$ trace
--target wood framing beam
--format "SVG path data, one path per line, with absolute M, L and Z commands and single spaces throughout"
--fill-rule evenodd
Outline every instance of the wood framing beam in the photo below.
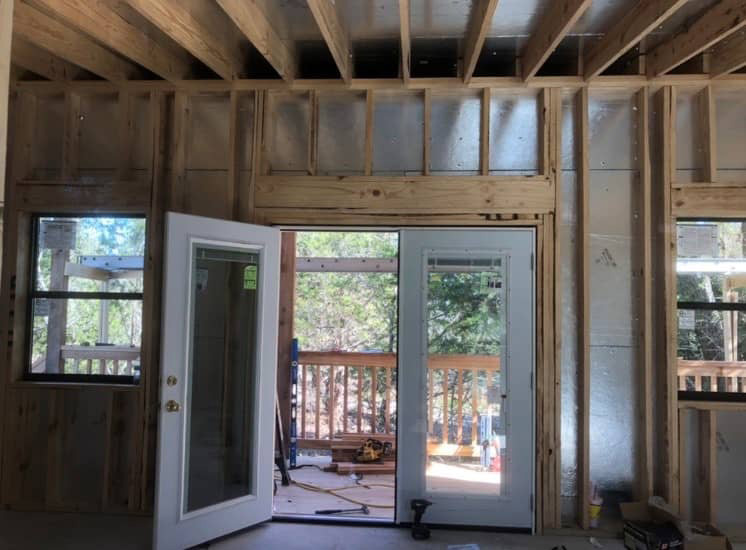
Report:
M 524 81 L 530 79 L 536 74 L 547 59 L 574 25 L 591 4 L 591 0 L 555 0 L 550 3 L 549 9 L 545 11 L 543 16 L 521 53 L 521 63 L 522 77 Z
M 660 116 L 662 143 L 661 181 L 662 189 L 660 193 L 659 235 L 662 239 L 663 259 L 663 291 L 662 310 L 665 361 L 659 382 L 663 389 L 663 455 L 665 498 L 677 512 L 680 503 L 679 486 L 679 456 L 677 423 L 678 419 L 677 403 L 678 395 L 677 375 L 678 369 L 677 346 L 677 333 L 678 329 L 675 272 L 676 246 L 675 215 L 672 209 L 673 198 L 672 187 L 676 172 L 676 114 L 677 96 L 675 87 L 666 87 L 660 91 Z
M 296 232 L 283 232 L 281 236 L 280 275 L 280 297 L 279 312 L 277 368 L 277 393 L 279 410 L 282 416 L 283 442 L 287 450 L 290 440 L 291 394 L 291 346 L 294 335 L 293 330 L 295 296 L 296 264 Z
M 132 7 L 225 80 L 232 80 L 240 76 L 244 70 L 245 60 L 240 48 L 231 22 L 219 8 L 212 3 L 206 3 L 202 0 L 126 0 Z
M 743 218 L 744 211 L 743 206 L 746 202 L 746 187 L 735 185 L 731 187 L 727 186 L 717 186 L 705 185 L 697 186 L 674 186 L 671 193 L 672 214 L 677 217 L 704 217 Z
M 472 7 L 472 12 L 468 23 L 464 47 L 464 66 L 463 79 L 465 83 L 469 83 L 472 78 L 476 65 L 480 55 L 495 12 L 498 4 L 498 0 L 477 0 Z
M 401 66 L 402 77 L 405 83 L 409 82 L 411 71 L 411 42 L 410 19 L 410 0 L 399 0 L 400 34 Z
M 0 0 L 0 205 L 4 204 L 5 196 L 5 182 L 6 164 L 9 109 L 10 69 L 11 57 L 11 42 L 13 23 L 13 8 L 14 0 Z M 0 242 L 2 233 L 0 229 Z
M 186 52 L 178 48 L 167 48 L 152 38 L 145 32 L 125 19 L 113 7 L 115 3 L 111 0 L 100 0 L 93 2 L 86 0 L 34 0 L 35 4 L 43 8 L 58 19 L 81 31 L 120 54 L 141 65 L 166 80 L 177 81 L 186 78 L 190 73 L 191 58 Z
M 702 14 L 687 27 L 667 41 L 655 48 L 647 57 L 647 63 L 648 75 L 652 77 L 660 76 L 709 48 L 719 41 L 746 26 L 746 0 L 722 0 Z
M 349 84 L 352 77 L 352 57 L 349 39 L 345 30 L 338 16 L 334 2 L 327 0 L 307 0 L 308 5 L 335 62 L 337 66 L 341 76 L 345 83 Z
M 746 31 L 742 30 L 717 44 L 710 54 L 710 77 L 715 78 L 720 77 L 746 66 Z
M 640 381 L 639 454 L 639 470 L 638 499 L 645 501 L 654 494 L 653 481 L 653 425 L 654 421 L 653 408 L 653 319 L 652 226 L 651 165 L 649 127 L 650 108 L 649 103 L 649 90 L 643 87 L 637 94 L 638 138 L 638 153 L 641 189 L 640 206 L 641 216 L 640 233 L 643 263 L 640 302 L 641 313 Z
M 700 127 L 701 137 L 704 143 L 704 147 L 702 148 L 704 172 L 704 179 L 708 182 L 717 182 L 717 137 L 715 103 L 713 91 L 711 86 L 707 85 L 698 93 L 699 109 L 701 121 Z
M 117 82 L 137 77 L 142 72 L 136 65 L 116 55 L 81 33 L 69 27 L 23 2 L 16 2 L 14 14 L 14 33 L 26 40 L 64 59 L 69 62 L 84 68 L 97 75 L 111 81 Z
M 590 395 L 590 228 L 589 219 L 590 215 L 589 190 L 590 184 L 589 149 L 588 89 L 584 88 L 577 92 L 575 97 L 576 135 L 576 155 L 578 198 L 578 272 L 579 276 L 578 307 L 579 318 L 578 327 L 578 389 L 577 393 L 578 413 L 578 517 L 581 528 L 588 529 L 590 524 L 590 449 L 589 445 Z
M 602 39 L 594 43 L 584 57 L 584 78 L 588 79 L 598 76 L 615 61 L 660 25 L 689 0 L 639 0 L 636 5 L 627 11 L 623 15 L 609 31 L 604 34 Z
M 82 72 L 80 68 L 41 48 L 40 48 L 18 35 L 14 35 L 12 41 L 11 56 L 13 63 L 24 69 L 50 80 L 63 81 L 67 81 L 71 80 L 78 74 Z
M 259 52 L 264 56 L 267 61 L 277 72 L 283 80 L 290 82 L 295 78 L 297 60 L 291 44 L 283 41 L 272 26 L 267 16 L 256 0 L 217 0 L 217 2 Z
M 555 201 L 554 190 L 544 177 L 508 178 L 476 176 L 467 178 L 452 176 L 378 177 L 354 176 L 347 177 L 273 176 L 260 176 L 257 180 L 255 199 L 257 208 L 325 208 L 338 209 L 341 213 L 348 209 L 364 213 L 397 213 L 420 212 L 439 213 L 498 212 L 521 213 L 547 213 L 553 210 Z

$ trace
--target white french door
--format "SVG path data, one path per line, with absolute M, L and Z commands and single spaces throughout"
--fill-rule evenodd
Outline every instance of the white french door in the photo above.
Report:
M 155 550 L 184 549 L 272 518 L 274 435 L 274 414 L 278 313 L 278 296 L 280 233 L 278 229 L 172 213 L 166 215 L 166 255 L 164 285 L 158 450 L 154 534 Z
M 533 229 L 514 228 L 486 230 L 402 230 L 400 244 L 399 352 L 398 359 L 399 378 L 397 488 L 397 521 L 412 522 L 411 499 L 425 498 L 433 503 L 424 516 L 425 523 L 522 528 L 533 528 L 534 430 L 533 376 L 535 360 L 535 310 L 533 257 L 536 237 Z

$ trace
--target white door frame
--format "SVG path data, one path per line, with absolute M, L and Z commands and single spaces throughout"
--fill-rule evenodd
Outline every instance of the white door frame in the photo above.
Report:
M 397 452 L 397 523 L 411 522 L 410 500 L 414 498 L 438 499 L 425 515 L 425 522 L 534 529 L 534 507 L 535 481 L 535 405 L 534 374 L 536 370 L 536 272 L 535 268 L 536 228 L 469 228 L 407 229 L 401 231 L 399 266 L 399 300 L 398 395 L 407 397 L 398 403 Z M 425 492 L 425 444 L 427 429 L 426 399 L 423 361 L 427 360 L 427 346 L 423 281 L 426 271 L 426 251 L 465 249 L 508 257 L 508 281 L 510 293 L 521 297 L 521 304 L 512 304 L 510 294 L 507 298 L 509 356 L 506 362 L 510 374 L 511 358 L 517 363 L 530 365 L 530 369 L 516 369 L 509 375 L 508 390 L 517 395 L 530 396 L 528 405 L 509 398 L 507 407 L 509 422 L 527 412 L 531 418 L 522 418 L 521 425 L 530 430 L 530 443 L 527 447 L 521 431 L 512 432 L 513 443 L 507 448 L 510 455 L 520 439 L 521 464 L 510 464 L 508 471 L 518 472 L 523 492 L 519 495 L 504 495 L 488 498 L 431 496 Z M 474 235 L 482 236 L 475 242 Z
M 155 509 L 154 518 L 154 549 L 159 550 L 180 549 L 202 543 L 272 518 L 274 428 L 279 290 L 279 267 L 280 229 L 168 212 L 166 218 L 162 342 Z M 254 491 L 249 495 L 224 502 L 195 511 L 185 512 L 186 427 L 189 408 L 191 317 L 192 264 L 194 244 L 205 244 L 259 252 L 256 352 L 253 404 L 255 416 L 253 438 L 252 475 Z M 164 405 L 171 399 L 180 405 L 180 411 L 168 412 Z M 177 383 L 173 385 L 166 383 L 170 376 L 176 377 Z

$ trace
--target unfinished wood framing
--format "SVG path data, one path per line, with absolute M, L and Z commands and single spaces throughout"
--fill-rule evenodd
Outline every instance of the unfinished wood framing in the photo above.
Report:
M 50 80 L 61 81 L 66 81 L 70 80 L 78 74 L 82 72 L 80 68 L 68 62 L 54 54 L 40 48 L 16 34 L 12 39 L 11 56 L 13 62 L 22 68 Z
M 140 73 L 139 68 L 134 64 L 116 55 L 84 35 L 79 33 L 40 11 L 23 2 L 16 2 L 13 18 L 13 33 L 58 56 L 75 65 L 82 67 L 99 76 L 114 82 L 118 82 L 137 77 Z
M 13 0 L 0 0 L 0 206 L 4 200 L 6 159 L 8 128 L 8 123 L 10 76 L 11 48 L 11 43 L 13 20 Z
M 67 0 L 63 2 L 55 0 L 38 0 L 36 4 L 104 45 L 146 68 L 165 80 L 176 81 L 186 78 L 191 73 L 189 56 L 183 50 L 163 45 L 115 11 L 114 5 L 107 2 L 89 2 L 85 0 Z
M 338 17 L 334 3 L 329 2 L 325 0 L 307 0 L 308 5 L 314 18 L 336 64 L 342 79 L 345 83 L 349 83 L 352 77 L 352 58 L 350 42 L 344 27 Z
M 80 142 L 81 96 L 73 92 L 69 92 L 65 94 L 65 117 L 62 168 L 62 179 L 74 180 L 78 179 Z
M 293 330 L 295 297 L 296 259 L 296 232 L 283 232 L 281 238 L 280 271 L 280 294 L 278 340 L 277 390 L 279 411 L 282 416 L 283 441 L 287 447 L 290 441 L 291 379 L 291 347 L 294 334 Z
M 740 69 L 746 65 L 746 32 L 742 32 L 734 34 L 716 45 L 711 52 L 709 60 L 710 64 L 710 77 L 717 78 Z
M 239 0 L 217 0 L 217 2 L 254 46 L 285 81 L 292 81 L 295 76 L 297 62 L 294 51 L 280 37 L 272 26 L 265 13 L 256 2 L 247 2 Z
M 590 180 L 589 155 L 588 90 L 584 88 L 577 92 L 575 97 L 576 135 L 576 156 L 578 195 L 578 299 L 578 390 L 577 394 L 578 412 L 578 517 L 581 529 L 588 529 L 590 522 L 590 384 L 590 228 L 589 224 L 590 208 L 589 196 Z
M 663 298 L 662 302 L 665 340 L 665 368 L 659 380 L 663 382 L 664 413 L 663 417 L 664 441 L 664 448 L 663 452 L 666 499 L 675 510 L 679 510 L 679 455 L 677 421 L 678 417 L 677 408 L 677 322 L 675 268 L 676 250 L 675 220 L 672 216 L 672 193 L 671 188 L 676 172 L 676 150 L 675 137 L 676 115 L 676 90 L 672 87 L 667 87 L 659 92 L 662 130 L 662 175 L 661 182 L 663 186 L 660 217 L 660 222 L 663 251 Z
M 584 77 L 588 79 L 598 76 L 618 59 L 643 39 L 651 32 L 657 28 L 689 0 L 638 0 L 634 7 L 626 12 L 605 35 L 590 48 L 584 56 L 583 71 Z
M 127 0 L 131 6 L 185 49 L 200 60 L 222 78 L 228 80 L 239 77 L 244 71 L 245 60 L 241 52 L 236 35 L 226 22 L 230 22 L 218 6 L 191 0 Z
M 493 17 L 498 5 L 498 0 L 477 0 L 472 8 L 472 12 L 468 23 L 464 45 L 463 81 L 468 84 L 471 81 L 489 29 L 491 25 Z
M 411 43 L 410 20 L 410 0 L 399 0 L 400 39 L 401 61 L 401 75 L 404 82 L 408 84 L 411 74 Z
M 523 79 L 527 80 L 535 76 L 538 71 L 578 20 L 591 4 L 591 0 L 556 0 L 550 3 L 550 8 L 544 12 L 538 26 L 532 33 L 521 54 L 521 74 Z
M 489 175 L 490 149 L 490 116 L 491 90 L 488 88 L 482 89 L 480 119 L 480 173 L 484 176 Z M 428 124 L 428 131 L 425 137 L 429 140 L 429 121 Z
M 373 153 L 374 119 L 374 92 L 371 90 L 367 90 L 366 95 L 366 106 L 365 139 L 364 164 L 365 162 L 364 172 L 366 176 L 372 175 L 373 165 Z
M 641 196 L 640 201 L 640 234 L 642 250 L 642 280 L 640 300 L 642 310 L 640 332 L 641 339 L 640 352 L 640 409 L 639 428 L 640 432 L 639 449 L 640 462 L 639 470 L 638 499 L 645 501 L 654 494 L 653 449 L 654 445 L 653 434 L 653 369 L 654 365 L 653 354 L 653 319 L 652 224 L 651 169 L 649 127 L 650 110 L 649 92 L 646 87 L 637 92 L 638 136 L 638 152 Z
M 717 175 L 717 151 L 716 136 L 717 138 L 715 105 L 712 87 L 707 84 L 698 95 L 700 107 L 699 110 L 701 117 L 701 137 L 704 143 L 703 152 L 704 178 L 706 182 L 715 182 L 718 180 Z
M 665 42 L 657 46 L 647 57 L 647 68 L 649 76 L 658 76 L 667 72 L 711 47 L 719 41 L 726 38 L 746 25 L 746 3 L 742 0 L 721 0 L 693 21 L 691 25 Z

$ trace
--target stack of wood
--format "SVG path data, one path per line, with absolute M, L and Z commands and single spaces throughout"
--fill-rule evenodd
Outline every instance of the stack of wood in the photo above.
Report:
M 330 445 L 332 456 L 332 463 L 324 469 L 324 471 L 335 472 L 341 475 L 348 475 L 352 473 L 375 474 L 394 474 L 396 469 L 396 436 L 392 434 L 358 434 L 348 433 L 331 440 Z M 383 457 L 383 462 L 362 463 L 354 462 L 357 451 L 369 437 L 385 443 L 390 442 L 393 447 L 390 455 Z

